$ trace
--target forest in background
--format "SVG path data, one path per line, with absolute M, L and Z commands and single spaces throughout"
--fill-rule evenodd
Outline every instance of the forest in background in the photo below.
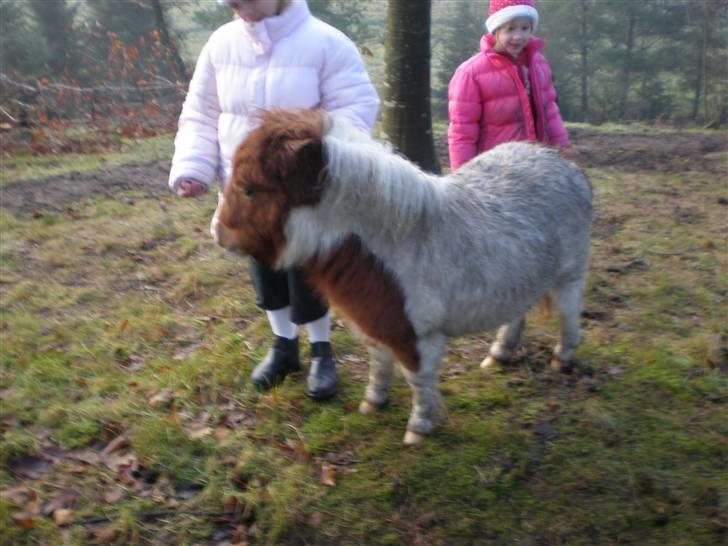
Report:
M 143 137 L 173 131 L 197 53 L 211 31 L 230 19 L 231 11 L 213 1 L 139 0 L 1 0 L 0 66 L 1 120 L 4 135 L 2 150 L 6 155 L 27 150 L 43 153 L 111 148 L 122 137 Z M 728 120 L 728 0 L 648 0 L 617 2 L 590 0 L 536 0 L 542 22 L 537 34 L 545 39 L 564 119 L 597 123 L 612 121 L 647 121 L 681 126 L 722 127 Z M 487 4 L 482 0 L 433 0 L 432 7 L 431 49 L 432 115 L 435 122 L 447 119 L 447 84 L 455 68 L 478 50 Z M 387 12 L 387 0 L 308 0 L 313 13 L 344 31 L 356 41 L 381 94 L 384 86 L 384 48 Z M 74 126 L 83 129 L 75 134 L 67 129 Z

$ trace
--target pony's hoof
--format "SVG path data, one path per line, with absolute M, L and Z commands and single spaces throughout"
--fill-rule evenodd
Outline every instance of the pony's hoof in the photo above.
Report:
M 420 434 L 409 430 L 407 430 L 404 437 L 403 442 L 404 444 L 409 446 L 416 445 L 421 443 L 425 440 L 426 436 Z
M 564 362 L 557 357 L 553 356 L 550 362 L 550 366 L 553 370 L 557 371 L 561 371 L 567 363 Z
M 480 367 L 482 369 L 488 369 L 493 368 L 503 363 L 490 355 L 489 355 L 481 362 Z
M 364 415 L 370 415 L 378 411 L 381 406 L 372 403 L 365 399 L 360 402 L 359 408 L 359 412 Z

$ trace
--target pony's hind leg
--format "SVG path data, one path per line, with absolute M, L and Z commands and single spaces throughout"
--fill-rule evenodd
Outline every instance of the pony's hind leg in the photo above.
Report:
M 418 341 L 417 346 L 420 357 L 419 370 L 415 372 L 402 367 L 405 378 L 412 389 L 412 407 L 404 440 L 405 445 L 411 445 L 419 443 L 431 433 L 437 423 L 444 417 L 446 413 L 438 386 L 438 370 L 445 350 L 446 342 L 445 336 L 436 335 Z
M 482 362 L 480 367 L 484 369 L 488 368 L 498 363 L 503 363 L 510 360 L 518 345 L 525 325 L 525 317 L 521 317 L 500 327 L 497 332 L 495 341 L 491 344 L 488 355 Z
M 360 413 L 366 414 L 370 414 L 384 405 L 387 401 L 394 374 L 394 356 L 392 351 L 388 347 L 374 343 L 370 343 L 367 347 L 370 355 L 369 382 L 366 389 L 364 398 L 360 404 L 359 409 Z
M 584 285 L 584 278 L 578 278 L 562 283 L 552 291 L 552 297 L 560 316 L 561 328 L 559 343 L 555 347 L 551 363 L 552 368 L 560 370 L 563 364 L 570 363 L 581 340 L 580 325 L 581 304 Z

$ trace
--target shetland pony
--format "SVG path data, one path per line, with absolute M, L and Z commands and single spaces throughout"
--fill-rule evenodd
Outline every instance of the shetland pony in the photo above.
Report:
M 552 150 L 529 143 L 506 143 L 473 159 L 456 172 L 444 177 L 429 175 L 382 144 L 319 110 L 309 111 L 273 111 L 262 114 L 259 127 L 244 140 L 234 157 L 233 174 L 221 195 L 211 226 L 212 235 L 223 248 L 248 255 L 276 268 L 303 267 L 313 286 L 369 339 L 370 374 L 360 411 L 368 414 L 385 404 L 393 377 L 393 363 L 397 359 L 414 395 L 404 443 L 415 444 L 429 434 L 444 412 L 438 386 L 438 370 L 449 337 L 500 327 L 482 367 L 511 358 L 524 326 L 526 311 L 547 296 L 561 315 L 561 336 L 552 356 L 554 368 L 571 360 L 580 340 L 579 317 L 590 246 L 592 192 L 588 180 L 577 167 Z

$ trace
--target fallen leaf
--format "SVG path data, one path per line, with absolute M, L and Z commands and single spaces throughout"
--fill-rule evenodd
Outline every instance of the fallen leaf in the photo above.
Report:
M 40 452 L 41 456 L 45 458 L 54 464 L 59 462 L 65 459 L 69 451 L 56 445 L 49 441 L 44 441 L 41 447 Z
M 106 490 L 103 495 L 104 501 L 109 504 L 113 504 L 117 502 L 123 498 L 125 494 L 126 490 L 120 486 L 116 485 Z
M 115 438 L 109 442 L 106 447 L 102 451 L 102 455 L 108 455 L 116 451 L 129 445 L 128 439 L 125 436 L 121 435 Z
M 97 540 L 101 542 L 112 542 L 116 540 L 119 535 L 119 531 L 113 527 L 107 526 L 92 529 L 92 533 Z
M 321 467 L 321 475 L 320 480 L 323 485 L 330 487 L 336 487 L 336 467 L 328 463 L 324 462 Z
M 256 421 L 255 413 L 238 410 L 233 410 L 223 415 L 219 420 L 219 424 L 233 429 L 245 427 L 250 427 L 254 425 Z
M 119 482 L 129 487 L 133 487 L 138 485 L 138 481 L 130 472 L 128 468 L 122 468 L 116 472 L 115 477 Z
M 138 371 L 144 368 L 144 359 L 137 355 L 131 355 L 126 359 L 118 362 L 122 367 L 128 371 L 133 372 Z
M 61 492 L 43 503 L 41 510 L 42 515 L 47 516 L 53 514 L 62 509 L 68 509 L 79 495 L 77 491 L 68 489 Z
M 19 485 L 14 487 L 0 491 L 0 498 L 9 500 L 18 504 L 22 504 L 28 501 L 36 500 L 36 495 L 34 491 L 23 485 Z
M 34 527 L 35 523 L 33 515 L 27 512 L 17 512 L 12 515 L 13 522 L 20 527 L 26 529 Z
M 5 400 L 16 393 L 17 391 L 18 390 L 13 387 L 8 387 L 10 388 L 4 388 L 0 389 L 0 399 Z
M 24 455 L 19 457 L 11 459 L 8 465 L 11 471 L 15 474 L 22 477 L 33 479 L 38 479 L 50 471 L 52 467 L 52 463 L 45 458 L 34 455 Z
M 69 509 L 59 509 L 53 512 L 53 518 L 56 524 L 60 526 L 67 525 L 74 521 L 74 512 Z
M 416 524 L 419 526 L 429 526 L 436 521 L 437 517 L 437 512 L 431 511 L 423 514 L 416 518 Z
M 10 414 L 3 417 L 2 421 L 0 425 L 3 430 L 7 430 L 18 427 L 20 424 L 20 420 L 14 415 Z
M 88 464 L 92 466 L 99 464 L 100 460 L 99 454 L 95 451 L 91 449 L 80 449 L 72 451 L 67 454 L 67 458 L 73 460 Z
M 170 405 L 173 399 L 173 392 L 169 389 L 165 389 L 160 392 L 152 396 L 149 400 L 150 405 L 155 406 L 166 406 Z
M 337 465 L 335 466 L 350 465 L 354 464 L 358 462 L 355 455 L 353 450 L 346 450 L 338 452 L 328 452 L 325 456 L 325 460 L 330 463 Z
M 213 431 L 213 436 L 219 441 L 221 441 L 225 439 L 229 436 L 231 431 L 229 429 L 222 427 L 216 427 Z
M 321 512 L 316 512 L 312 513 L 309 519 L 309 522 L 311 526 L 316 527 L 320 527 L 320 526 L 324 521 L 324 514 Z
M 222 464 L 229 466 L 233 466 L 237 464 L 237 456 L 233 455 L 227 455 L 221 460 Z
M 213 433 L 213 429 L 208 426 L 205 427 L 188 429 L 189 438 L 198 440 L 209 436 Z
M 188 345 L 181 349 L 172 357 L 174 361 L 179 361 L 184 360 L 194 353 L 203 343 L 199 341 L 197 342 L 188 342 Z
M 227 495 L 223 500 L 223 508 L 225 512 L 232 512 L 237 510 L 240 503 L 239 499 L 234 495 Z
M 116 455 L 110 455 L 102 458 L 102 463 L 113 472 L 116 472 L 124 468 L 129 468 L 135 465 L 136 461 L 136 457 L 132 454 L 126 453 L 128 454 Z

